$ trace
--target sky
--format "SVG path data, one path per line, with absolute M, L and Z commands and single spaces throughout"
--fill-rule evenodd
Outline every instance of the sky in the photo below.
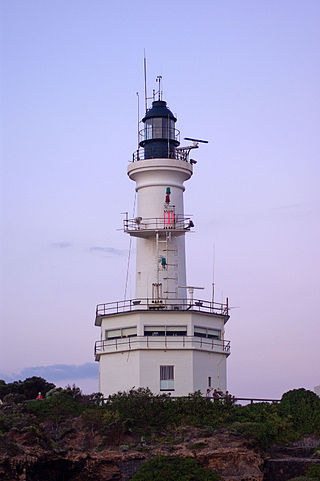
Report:
M 290 389 L 303 387 L 309 390 L 320 384 L 319 262 L 320 230 L 319 158 L 320 88 L 320 4 L 318 0 L 231 0 L 167 1 L 153 4 L 141 0 L 116 2 L 97 0 L 1 0 L 0 5 L 1 81 L 0 85 L 1 179 L 1 276 L 0 377 L 8 382 L 38 374 L 57 385 L 76 384 L 86 392 L 98 391 L 97 363 L 93 361 L 93 343 L 100 338 L 99 328 L 94 326 L 95 304 L 124 299 L 129 239 L 121 230 L 123 211 L 133 212 L 134 186 L 125 173 L 137 144 L 137 91 L 142 118 L 144 106 L 143 55 L 146 50 L 148 91 L 156 87 L 155 77 L 162 74 L 164 98 L 177 117 L 181 135 L 210 141 L 192 154 L 197 161 L 192 178 L 186 183 L 185 212 L 192 215 L 196 230 L 186 240 L 188 285 L 204 286 L 203 297 L 210 300 L 213 279 L 216 302 L 229 297 L 231 316 L 226 327 L 226 338 L 231 340 L 231 354 L 228 360 L 228 390 L 239 397 L 277 398 Z M 134 297 L 134 261 L 129 268 L 128 297 Z

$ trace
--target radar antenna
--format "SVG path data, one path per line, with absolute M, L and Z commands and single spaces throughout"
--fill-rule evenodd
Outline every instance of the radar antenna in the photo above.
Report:
M 192 145 L 189 145 L 177 148 L 176 151 L 180 152 L 185 161 L 188 157 L 191 150 L 199 147 L 199 143 L 208 143 L 208 141 L 199 139 L 189 138 L 185 137 L 184 140 L 192 141 Z M 198 163 L 196 161 L 191 159 L 189 163 L 194 164 Z
M 198 143 L 208 143 L 208 141 L 204 140 L 197 139 L 191 138 L 189 138 L 185 137 L 184 140 L 187 140 Z

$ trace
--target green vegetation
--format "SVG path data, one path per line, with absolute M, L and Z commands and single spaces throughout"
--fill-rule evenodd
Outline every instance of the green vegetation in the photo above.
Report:
M 19 402 L 25 400 L 35 399 L 40 391 L 44 397 L 47 392 L 55 387 L 55 384 L 49 383 L 44 379 L 40 377 L 33 376 L 33 377 L 25 379 L 24 381 L 17 381 L 10 383 L 6 383 L 2 380 L 0 380 L 0 399 L 5 402 Z
M 315 480 L 320 481 L 320 464 L 312 464 L 308 469 L 306 475 Z
M 320 431 L 320 399 L 314 392 L 306 390 L 302 388 L 287 392 L 282 397 L 279 407 L 279 415 L 290 417 L 294 430 L 301 434 L 311 433 L 316 426 L 318 435 Z
M 272 443 L 287 443 L 309 433 L 320 434 L 320 400 L 313 392 L 300 389 L 287 392 L 278 404 L 258 403 L 245 406 L 226 404 L 221 401 L 212 401 L 202 397 L 199 391 L 184 398 L 172 399 L 167 395 L 154 395 L 147 389 L 140 389 L 117 393 L 111 396 L 103 403 L 101 394 L 97 393 L 85 397 L 75 385 L 64 389 L 58 388 L 41 378 L 30 378 L 23 381 L 7 384 L 0 380 L 0 392 L 5 393 L 0 410 L 0 434 L 4 435 L 12 430 L 31 434 L 40 443 L 57 447 L 72 424 L 77 423 L 76 429 L 85 429 L 88 446 L 98 435 L 101 449 L 108 445 L 120 445 L 129 435 L 131 444 L 145 450 L 146 443 L 141 443 L 142 436 L 149 443 L 158 440 L 175 439 L 177 429 L 190 426 L 199 428 L 203 433 L 202 437 L 211 437 L 216 430 L 224 428 L 247 439 L 252 445 L 267 449 Z M 192 444 L 194 450 L 203 449 L 206 445 L 202 442 Z M 41 400 L 34 399 L 39 391 L 47 395 Z
M 320 479 L 320 465 L 318 464 L 313 464 L 315 465 L 311 465 L 308 469 L 305 476 L 301 476 L 290 479 L 289 481 L 319 481 Z
M 132 481 L 161 481 L 165 480 L 186 481 L 217 481 L 220 479 L 217 474 L 199 465 L 195 460 L 181 457 L 158 456 L 142 464 L 137 473 L 133 476 Z
M 307 476 L 297 476 L 299 477 L 292 478 L 288 481 L 315 481 L 315 479 Z

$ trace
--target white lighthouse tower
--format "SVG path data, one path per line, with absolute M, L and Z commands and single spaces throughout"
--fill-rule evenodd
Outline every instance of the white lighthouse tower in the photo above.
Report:
M 188 286 L 186 281 L 185 236 L 193 227 L 193 222 L 184 215 L 184 182 L 192 177 L 194 161 L 189 159 L 190 150 L 198 146 L 197 141 L 186 147 L 179 147 L 179 132 L 175 127 L 176 119 L 163 100 L 159 89 L 159 97 L 146 112 L 142 120 L 144 127 L 140 134 L 139 148 L 128 167 L 128 177 L 134 181 L 137 194 L 137 215 L 132 219 L 126 217 L 124 221 L 124 232 L 136 238 L 136 290 L 134 299 L 106 303 L 97 305 L 95 325 L 101 326 L 101 338 L 95 345 L 95 358 L 99 363 L 99 389 L 105 396 L 132 388 L 147 387 L 154 393 L 169 392 L 174 396 L 184 396 L 199 390 L 204 394 L 209 387 L 226 391 L 226 359 L 230 353 L 230 342 L 225 340 L 224 327 L 229 318 L 228 303 L 222 304 L 195 298 L 195 287 Z

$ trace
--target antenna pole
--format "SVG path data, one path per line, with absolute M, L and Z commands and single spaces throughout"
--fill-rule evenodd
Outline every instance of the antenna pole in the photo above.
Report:
M 137 147 L 139 151 L 139 124 L 140 120 L 139 107 L 139 92 L 136 92 L 137 98 Z
M 167 130 L 168 144 L 168 158 L 170 158 L 170 143 L 169 136 L 170 138 L 169 122 L 169 116 L 168 114 L 167 122 L 167 126 L 168 126 Z
M 147 113 L 147 71 L 147 64 L 146 60 L 145 49 L 144 50 L 144 78 L 145 96 L 145 110 Z
M 215 243 L 213 243 L 213 264 L 212 281 L 212 309 L 214 308 L 214 304 L 215 286 L 215 275 L 214 277 L 215 271 Z
M 157 76 L 156 80 L 159 84 L 158 99 L 160 102 L 161 98 L 161 82 L 162 76 L 160 75 L 158 76 Z

